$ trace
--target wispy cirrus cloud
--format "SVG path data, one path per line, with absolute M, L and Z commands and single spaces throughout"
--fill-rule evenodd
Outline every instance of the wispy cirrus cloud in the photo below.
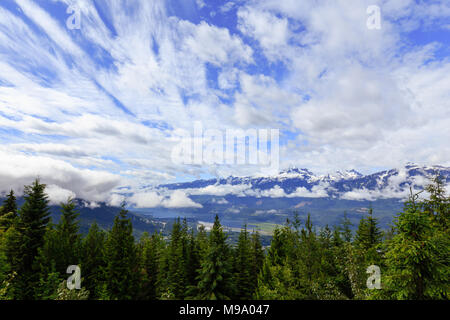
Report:
M 19 189 L 37 174 L 50 184 L 55 195 L 73 193 L 90 201 L 106 199 L 113 203 L 123 200 L 117 192 L 118 186 L 137 193 L 145 186 L 202 176 L 235 174 L 250 175 L 259 169 L 250 167 L 185 166 L 168 162 L 178 129 L 192 130 L 194 121 L 201 121 L 205 129 L 248 128 L 281 128 L 281 166 L 296 165 L 322 172 L 354 168 L 369 172 L 376 169 L 399 166 L 408 161 L 449 165 L 450 74 L 448 21 L 450 6 L 446 1 L 420 2 L 411 0 L 347 1 L 230 1 L 216 6 L 206 1 L 187 1 L 180 7 L 171 1 L 5 0 L 0 3 L 0 137 L 1 141 L 0 192 L 12 187 Z M 196 206 L 187 196 L 179 194 L 176 198 L 165 197 L 134 198 L 136 204 L 148 201 L 159 206 Z M 382 13 L 381 30 L 371 30 L 366 27 L 367 5 L 379 5 Z M 81 17 L 80 29 L 67 29 L 68 5 L 78 9 Z

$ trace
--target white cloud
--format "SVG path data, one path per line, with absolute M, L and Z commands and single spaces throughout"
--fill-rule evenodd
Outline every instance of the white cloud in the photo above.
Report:
M 250 46 L 245 45 L 241 39 L 230 34 L 228 29 L 220 28 L 213 26 L 203 22 L 195 26 L 187 22 L 181 22 L 182 29 L 188 29 L 192 30 L 193 36 L 188 36 L 185 40 L 185 44 L 189 49 L 191 51 L 203 61 L 219 65 L 237 62 L 246 63 L 250 63 L 253 61 L 252 57 L 253 51 Z
M 163 206 L 167 208 L 185 208 L 187 207 L 202 208 L 202 205 L 191 200 L 183 191 L 179 190 L 175 190 L 170 196 L 169 198 L 164 200 L 163 202 Z
M 64 203 L 68 201 L 68 199 L 74 199 L 76 198 L 76 194 L 70 190 L 65 189 L 53 184 L 49 185 L 47 185 L 45 191 L 48 196 L 49 202 L 54 205 L 59 205 L 60 203 Z
M 189 198 L 185 192 L 181 190 L 176 190 L 168 194 L 168 196 L 161 194 L 156 191 L 152 191 L 140 192 L 134 194 L 128 199 L 129 203 L 133 205 L 138 208 L 153 208 L 157 207 L 172 208 L 202 208 L 202 205 L 193 201 L 193 200 Z
M 161 196 L 156 192 L 143 192 L 141 193 L 136 193 L 131 196 L 128 200 L 129 202 L 133 204 L 138 208 L 152 208 L 160 206 L 162 201 L 165 198 Z
M 281 56 L 283 56 L 283 50 L 288 50 L 288 41 L 290 37 L 290 31 L 288 26 L 288 22 L 286 18 L 278 18 L 274 15 L 266 11 L 252 10 L 245 8 L 241 8 L 238 12 L 238 27 L 241 32 L 257 40 L 267 56 L 271 60 L 275 60 Z
M 41 156 L 24 155 L 4 148 L 0 148 L 0 179 L 1 183 L 0 187 L 2 192 L 9 191 L 12 187 L 18 194 L 22 194 L 24 185 L 28 185 L 32 183 L 34 179 L 40 178 L 41 182 L 48 185 L 55 201 L 59 201 L 67 195 L 75 195 L 83 199 L 91 201 L 105 201 L 113 190 L 121 184 L 121 177 L 104 171 L 74 168 L 75 167 L 63 161 Z
M 225 129 L 266 127 L 282 129 L 281 165 L 296 164 L 320 172 L 356 168 L 366 172 L 382 167 L 397 167 L 408 161 L 449 165 L 450 115 L 450 61 L 443 55 L 447 44 L 442 38 L 425 45 L 407 34 L 412 30 L 426 32 L 446 28 L 450 6 L 447 1 L 419 2 L 412 0 L 385 0 L 375 1 L 382 9 L 382 29 L 374 31 L 366 28 L 366 9 L 373 1 L 317 1 L 275 0 L 223 3 L 216 9 L 213 4 L 198 0 L 196 8 L 217 13 L 215 18 L 196 23 L 177 17 L 164 1 L 94 3 L 88 0 L 77 0 L 82 16 L 81 29 L 69 31 L 65 26 L 65 17 L 45 10 L 49 6 L 27 0 L 17 0 L 18 11 L 6 9 L 0 4 L 0 118 L 2 146 L 0 162 L 8 171 L 0 168 L 2 188 L 21 188 L 38 174 L 53 184 L 94 202 L 106 199 L 118 204 L 122 199 L 112 191 L 119 185 L 128 185 L 133 192 L 144 186 L 174 181 L 181 176 L 198 177 L 203 174 L 224 175 L 249 175 L 260 170 L 250 166 L 219 167 L 209 166 L 179 166 L 168 161 L 177 128 L 191 130 L 194 120 L 202 121 L 205 128 Z M 196 191 L 223 194 L 247 194 L 245 189 L 224 187 Z M 233 15 L 237 9 L 237 26 L 233 27 L 214 19 Z M 188 203 L 187 199 L 179 195 L 167 204 Z M 281 190 L 272 190 L 268 194 L 281 194 Z M 307 190 L 299 189 L 297 194 L 308 194 Z M 310 196 L 324 194 L 320 189 Z M 72 0 L 59 1 L 69 5 Z M 135 199 L 138 203 L 151 200 Z

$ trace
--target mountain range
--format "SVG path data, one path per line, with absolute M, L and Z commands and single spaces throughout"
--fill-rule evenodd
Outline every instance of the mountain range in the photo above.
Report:
M 387 228 L 395 214 L 400 211 L 411 190 L 419 193 L 436 175 L 440 175 L 448 185 L 450 181 L 450 168 L 438 165 L 425 166 L 409 163 L 403 167 L 364 175 L 355 170 L 351 170 L 324 175 L 316 175 L 308 169 L 291 168 L 273 176 L 263 177 L 230 177 L 161 185 L 156 189 L 166 193 L 177 190 L 185 192 L 198 206 L 190 208 L 163 208 L 135 209 L 141 213 L 164 217 L 182 215 L 205 221 L 211 221 L 216 213 L 229 226 L 238 228 L 244 223 L 261 228 L 271 229 L 276 224 L 281 224 L 295 213 L 306 219 L 306 214 L 311 214 L 313 221 L 319 226 L 338 224 L 342 219 L 344 212 L 355 225 L 371 206 L 374 210 L 374 214 L 379 220 L 382 227 Z
M 129 208 L 136 235 L 146 232 L 162 231 L 167 233 L 174 217 L 187 217 L 192 224 L 201 223 L 207 226 L 213 221 L 215 214 L 219 215 L 222 223 L 230 230 L 237 231 L 245 223 L 250 228 L 259 229 L 262 234 L 270 234 L 276 226 L 282 224 L 296 213 L 303 221 L 309 213 L 314 224 L 319 227 L 340 224 L 345 213 L 356 228 L 359 221 L 371 207 L 382 228 L 388 228 L 395 214 L 402 210 L 403 204 L 410 192 L 410 188 L 415 192 L 421 191 L 435 175 L 440 175 L 447 184 L 447 191 L 450 184 L 450 168 L 442 166 L 423 166 L 410 163 L 401 168 L 386 170 L 367 175 L 351 170 L 324 175 L 316 175 L 308 169 L 291 168 L 273 176 L 263 177 L 234 177 L 211 179 L 161 185 L 153 189 L 162 194 L 167 195 L 178 191 L 185 194 L 196 206 L 171 208 L 162 206 L 157 206 L 150 208 L 131 206 Z M 77 209 L 80 213 L 80 228 L 84 234 L 94 220 L 104 229 L 109 229 L 120 208 L 101 203 L 93 207 L 86 206 L 86 201 L 76 198 Z M 50 207 L 54 223 L 59 220 L 59 205 Z M 18 197 L 19 207 L 23 202 L 23 197 Z

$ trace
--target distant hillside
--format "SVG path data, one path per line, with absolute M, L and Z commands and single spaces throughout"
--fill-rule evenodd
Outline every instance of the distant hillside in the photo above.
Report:
M 83 234 L 87 234 L 90 226 L 95 220 L 99 226 L 99 227 L 105 230 L 109 230 L 113 225 L 115 216 L 120 212 L 121 208 L 119 207 L 108 206 L 101 202 L 97 207 L 92 208 L 84 206 L 84 201 L 80 199 L 75 199 L 76 209 L 80 214 L 79 219 L 80 232 Z M 166 223 L 158 219 L 153 219 L 148 216 L 143 216 L 137 213 L 129 212 L 129 217 L 131 218 L 133 226 L 133 230 L 136 238 L 139 238 L 142 233 L 145 232 L 152 233 L 156 231 L 165 230 Z M 60 218 L 60 206 L 52 205 L 50 208 L 51 217 L 54 224 L 58 223 Z M 24 201 L 23 197 L 18 197 L 17 202 L 19 209 Z M 5 199 L 0 199 L 1 203 Z

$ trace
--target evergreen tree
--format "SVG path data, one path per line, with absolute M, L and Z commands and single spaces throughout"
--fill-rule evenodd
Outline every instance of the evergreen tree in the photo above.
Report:
M 82 258 L 81 267 L 83 279 L 83 286 L 90 292 L 89 299 L 98 299 L 102 297 L 101 293 L 105 280 L 105 271 L 106 267 L 105 254 L 105 246 L 106 236 L 104 231 L 99 228 L 96 222 L 91 225 L 87 235 L 82 242 Z
M 50 222 L 45 234 L 43 246 L 38 250 L 39 252 L 37 259 L 40 269 L 40 279 L 41 285 L 37 293 L 42 297 L 54 297 L 49 294 L 56 294 L 60 281 L 65 277 L 68 266 L 73 265 L 80 265 L 81 261 L 80 252 L 81 242 L 81 238 L 78 232 L 78 224 L 77 220 L 78 214 L 75 210 L 75 204 L 71 198 L 65 203 L 61 203 L 61 217 L 59 222 L 54 229 Z M 51 282 L 47 284 L 47 279 Z M 51 275 L 54 272 L 56 276 Z
M 157 298 L 157 282 L 159 271 L 159 258 L 161 254 L 161 248 L 163 245 L 163 239 L 158 233 L 154 233 L 151 237 L 147 234 L 149 233 L 144 233 L 141 238 L 140 243 L 142 252 L 141 255 L 141 259 L 142 277 L 139 296 L 139 299 L 148 300 L 152 300 Z
M 425 190 L 430 194 L 429 199 L 425 199 L 419 204 L 423 212 L 431 217 L 433 222 L 437 228 L 445 232 L 448 232 L 450 227 L 450 196 L 447 196 L 445 192 L 445 185 L 443 177 L 437 175 L 432 179 L 431 183 L 426 186 Z
M 298 263 L 295 267 L 295 276 L 298 281 L 298 288 L 307 299 L 315 299 L 319 298 L 319 291 L 321 284 L 321 259 L 320 244 L 318 240 L 309 214 L 308 214 L 305 226 L 301 231 L 301 242 L 299 243 L 298 256 Z
M 205 256 L 208 249 L 208 237 L 204 225 L 199 225 L 197 234 L 196 239 L 197 244 L 199 249 L 199 253 L 200 259 L 201 259 Z
M 15 259 L 17 263 L 16 267 L 17 276 L 14 281 L 19 290 L 15 291 L 17 295 L 16 298 L 23 299 L 33 299 L 35 296 L 35 290 L 39 284 L 39 265 L 36 259 L 38 255 L 38 250 L 44 245 L 44 236 L 46 231 L 46 227 L 49 222 L 48 196 L 45 193 L 45 184 L 41 184 L 37 178 L 32 185 L 25 186 L 24 193 L 25 202 L 19 212 L 19 220 L 17 229 L 18 231 L 21 245 L 20 250 L 16 253 L 17 257 Z
M 450 245 L 448 236 L 436 229 L 433 222 L 436 217 L 430 217 L 428 213 L 420 211 L 421 205 L 417 203 L 418 194 L 411 194 L 410 198 L 405 204 L 405 209 L 396 217 L 395 226 L 397 232 L 388 245 L 388 250 L 386 254 L 386 262 L 388 269 L 383 279 L 383 293 L 375 292 L 374 296 L 382 296 L 397 299 L 411 299 L 416 300 L 449 298 L 449 251 Z
M 288 249 L 292 244 L 292 238 L 290 234 L 291 232 L 290 228 L 287 224 L 284 228 L 278 228 L 280 227 L 275 228 L 267 258 L 269 259 L 271 265 L 279 265 L 284 263 L 288 257 Z
M 61 203 L 61 215 L 59 223 L 54 228 L 49 226 L 46 232 L 44 244 L 40 251 L 39 261 L 44 272 L 50 265 L 55 264 L 55 271 L 61 275 L 65 275 L 68 265 L 79 265 L 81 262 L 80 256 L 81 244 L 81 237 L 78 232 L 79 232 L 78 222 L 77 219 L 79 214 L 75 210 L 75 204 L 71 198 L 65 203 Z
M 251 244 L 247 230 L 246 224 L 241 231 L 239 236 L 235 254 L 234 264 L 235 264 L 234 268 L 236 287 L 236 298 L 241 299 L 251 299 L 254 291 L 254 286 L 251 275 L 252 273 L 252 267 Z
M 347 258 L 352 252 L 352 246 L 348 234 L 345 229 L 338 226 L 334 228 L 332 239 L 332 245 L 333 265 L 336 272 L 334 281 L 340 293 L 345 297 L 351 299 L 354 295 L 352 289 L 349 273 L 350 266 L 348 262 L 352 260 Z
M 175 299 L 184 299 L 187 285 L 186 263 L 187 249 L 187 227 L 185 223 L 181 225 L 179 217 L 173 225 L 170 242 L 167 251 L 168 270 L 167 279 L 167 288 Z
M 119 214 L 115 217 L 113 226 L 107 237 L 105 255 L 107 264 L 106 267 L 106 283 L 109 297 L 114 300 L 124 300 L 133 299 L 136 294 L 136 290 L 138 286 L 138 264 L 137 253 L 134 241 L 131 219 L 127 218 L 128 211 L 125 208 L 125 204 L 122 204 L 122 208 Z
M 364 250 L 368 250 L 380 243 L 383 236 L 382 232 L 377 225 L 377 219 L 373 217 L 373 209 L 369 208 L 368 216 L 366 218 L 362 218 L 359 225 L 356 233 L 355 244 Z
M 214 224 L 209 237 L 209 246 L 208 251 L 204 260 L 202 263 L 198 278 L 199 282 L 197 288 L 197 299 L 216 300 L 223 300 L 233 297 L 234 290 L 232 280 L 230 249 L 226 241 L 228 236 L 223 231 L 218 216 L 216 215 Z
M 258 284 L 255 296 L 257 300 L 293 300 L 302 299 L 306 298 L 297 290 L 297 283 L 291 269 L 288 265 L 271 265 L 270 260 L 266 259 L 260 275 L 258 278 Z
M 61 273 L 65 273 L 69 265 L 76 265 L 80 264 L 81 237 L 78 232 L 79 232 L 78 218 L 79 214 L 75 209 L 75 204 L 73 199 L 69 199 L 66 203 L 61 203 L 61 217 L 59 222 L 56 227 L 56 231 L 59 239 L 61 250 L 61 254 L 58 260 L 59 266 L 57 263 L 57 271 Z
M 343 240 L 348 243 L 352 241 L 353 235 L 351 228 L 353 224 L 351 222 L 348 218 L 346 212 L 344 212 L 344 215 L 342 223 L 342 232 Z
M 251 241 L 250 246 L 251 244 L 250 252 L 251 260 L 250 264 L 251 264 L 250 274 L 251 282 L 252 286 L 251 291 L 254 295 L 258 282 L 258 276 L 263 266 L 265 256 L 262 246 L 259 233 L 257 231 L 252 233 L 251 237 Z
M 16 198 L 13 190 L 11 190 L 4 202 L 2 207 L 0 207 L 0 230 L 6 230 L 14 223 L 14 219 L 16 219 L 17 215 L 17 209 Z
M 194 231 L 192 230 L 188 237 L 187 244 L 186 268 L 186 276 L 187 286 L 191 287 L 195 287 L 197 285 L 197 281 L 198 271 L 201 265 L 200 263 L 201 259 L 201 249 L 194 234 Z

